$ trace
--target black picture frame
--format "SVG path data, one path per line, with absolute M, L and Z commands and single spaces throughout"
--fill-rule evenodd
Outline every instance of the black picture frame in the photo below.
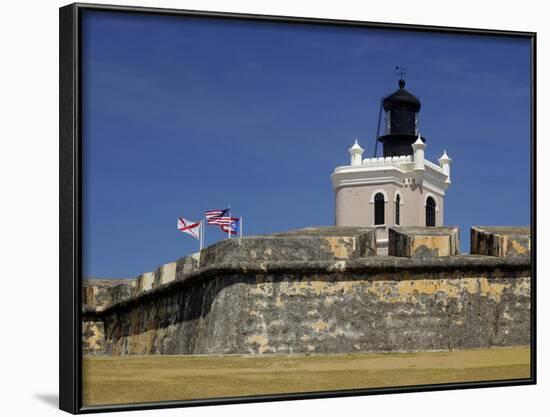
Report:
M 60 139 L 60 192 L 59 325 L 59 409 L 75 414 L 83 413 L 230 404 L 256 402 L 398 393 L 404 393 L 472 388 L 498 387 L 536 384 L 536 174 L 536 32 L 525 32 L 371 22 L 342 20 L 214 12 L 155 8 L 86 4 L 77 3 L 61 7 L 59 13 L 60 81 L 60 115 L 59 119 Z M 444 384 L 330 391 L 292 394 L 284 394 L 198 400 L 191 400 L 85 407 L 82 402 L 81 307 L 82 263 L 82 152 L 81 125 L 82 116 L 81 49 L 81 15 L 84 10 L 162 15 L 203 17 L 221 19 L 233 19 L 334 26 L 341 27 L 359 27 L 394 30 L 439 33 L 516 37 L 531 40 L 531 230 L 532 234 L 531 253 L 532 282 L 531 301 L 531 377 L 526 379 L 481 382 L 449 383 Z

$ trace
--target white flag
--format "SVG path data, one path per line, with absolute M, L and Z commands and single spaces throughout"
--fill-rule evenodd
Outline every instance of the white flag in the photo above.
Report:
M 200 233 L 201 223 L 188 220 L 180 217 L 177 222 L 177 227 L 180 231 L 191 235 L 197 239 L 200 239 Z

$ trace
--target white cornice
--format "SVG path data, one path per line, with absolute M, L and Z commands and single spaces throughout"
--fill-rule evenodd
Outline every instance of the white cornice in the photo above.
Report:
M 392 183 L 398 185 L 402 186 L 403 182 L 401 178 L 393 176 L 380 177 L 374 178 L 344 178 L 337 176 L 336 177 L 334 173 L 332 177 L 333 185 L 334 189 L 345 187 L 365 185 L 384 184 Z
M 425 189 L 430 191 L 441 196 L 444 196 L 445 194 L 446 187 L 444 188 L 438 186 L 425 180 L 422 183 L 422 187 Z
M 404 186 L 413 182 L 439 195 L 444 196 L 449 184 L 446 182 L 447 176 L 440 167 L 433 163 L 426 160 L 424 165 L 426 169 L 419 172 L 414 170 L 414 164 L 409 157 L 394 157 L 390 158 L 372 158 L 364 161 L 362 165 L 356 166 L 345 166 L 337 167 L 331 175 L 334 190 L 343 187 L 348 187 L 366 185 L 385 184 L 392 183 L 400 186 Z

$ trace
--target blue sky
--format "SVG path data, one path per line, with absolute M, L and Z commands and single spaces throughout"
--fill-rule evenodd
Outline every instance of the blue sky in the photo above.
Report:
M 469 251 L 469 228 L 473 225 L 528 225 L 530 208 L 530 41 L 505 37 L 455 35 L 323 26 L 97 12 L 87 11 L 83 18 L 83 180 L 84 184 L 83 239 L 84 277 L 132 277 L 197 251 L 197 240 L 176 230 L 177 216 L 200 220 L 203 211 L 232 205 L 233 215 L 244 217 L 244 234 L 262 234 L 315 225 L 333 225 L 333 192 L 329 175 L 336 166 L 349 164 L 348 148 L 356 137 L 371 157 L 374 147 L 380 98 L 398 88 L 394 65 L 407 66 L 407 89 L 421 99 L 420 131 L 427 140 L 426 157 L 435 162 L 445 148 L 452 159 L 452 182 L 445 199 L 445 224 L 461 226 L 462 250 Z M 225 237 L 213 225 L 207 229 L 207 245 Z

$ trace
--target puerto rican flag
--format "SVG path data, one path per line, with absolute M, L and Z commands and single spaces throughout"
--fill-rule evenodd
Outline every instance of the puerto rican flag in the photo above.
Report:
M 227 208 L 222 210 L 220 209 L 210 210 L 205 212 L 205 218 L 207 219 L 207 223 L 210 224 L 218 224 L 220 223 L 211 222 L 211 220 L 213 221 L 218 218 L 225 216 L 229 210 L 229 208 Z
M 177 219 L 177 228 L 182 232 L 189 234 L 197 239 L 200 239 L 200 233 L 201 223 L 188 220 L 181 217 Z
M 226 233 L 230 233 L 234 235 L 235 235 L 239 234 L 240 228 L 240 218 L 231 218 L 231 222 L 227 224 L 224 224 L 220 225 L 221 229 Z

